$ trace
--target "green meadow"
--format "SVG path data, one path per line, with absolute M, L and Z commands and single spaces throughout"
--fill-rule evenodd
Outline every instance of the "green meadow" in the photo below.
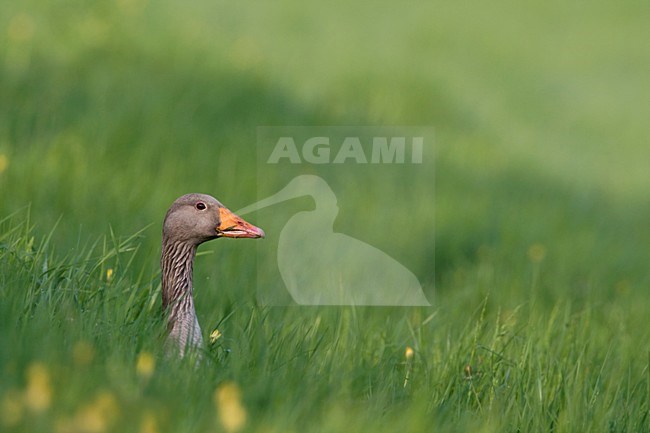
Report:
M 79 1 L 10 0 L 0 3 L 0 432 L 102 433 L 107 432 L 650 432 L 650 203 L 649 199 L 650 30 L 647 5 L 641 1 L 543 2 L 348 2 L 310 3 L 291 1 L 231 5 L 227 2 L 121 0 Z M 418 275 L 432 307 L 269 307 L 257 300 L 256 241 L 215 241 L 201 246 L 195 267 L 196 304 L 207 345 L 202 361 L 164 357 L 159 270 L 161 221 L 172 200 L 186 192 L 210 192 L 234 211 L 258 200 L 257 126 L 309 126 L 410 125 L 435 128 L 435 163 L 432 170 L 385 171 L 368 190 L 351 181 L 340 196 L 364 210 L 353 214 L 342 207 L 334 228 L 362 239 L 371 239 Z M 245 217 L 264 228 L 263 213 Z M 267 169 L 268 185 L 284 185 Z M 398 198 L 411 204 L 394 209 L 389 205 Z M 305 200 L 287 205 L 300 210 Z

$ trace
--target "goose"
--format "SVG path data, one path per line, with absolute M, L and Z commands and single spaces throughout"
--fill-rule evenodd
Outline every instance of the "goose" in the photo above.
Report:
M 232 212 L 211 195 L 193 193 L 184 195 L 175 200 L 167 212 L 163 222 L 161 258 L 162 302 L 163 313 L 166 317 L 167 325 L 166 351 L 176 351 L 182 358 L 189 349 L 200 349 L 204 344 L 194 305 L 193 292 L 193 265 L 197 248 L 202 243 L 219 238 L 263 238 L 265 235 L 263 230 L 247 222 Z

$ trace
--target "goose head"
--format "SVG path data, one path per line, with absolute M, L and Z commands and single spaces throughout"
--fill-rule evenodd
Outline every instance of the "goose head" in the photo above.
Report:
M 163 233 L 161 263 L 162 293 L 162 308 L 167 317 L 168 340 L 173 349 L 183 356 L 188 345 L 197 348 L 203 346 L 201 331 L 194 306 L 192 281 L 193 275 L 193 264 L 197 246 L 207 241 L 221 237 L 232 238 L 264 238 L 264 232 L 233 213 L 212 196 L 194 193 L 185 195 L 177 199 L 168 210 L 163 223 Z
M 182 196 L 175 201 L 168 210 L 163 223 L 163 239 L 169 242 L 178 243 L 187 243 L 196 246 L 207 241 L 221 237 L 238 238 L 263 238 L 265 235 L 262 229 L 254 226 L 233 213 L 211 195 L 194 193 Z

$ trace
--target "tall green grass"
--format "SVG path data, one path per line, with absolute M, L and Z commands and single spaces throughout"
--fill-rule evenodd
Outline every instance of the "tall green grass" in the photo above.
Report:
M 460 295 L 445 296 L 438 309 L 376 308 L 262 308 L 248 302 L 223 303 L 211 316 L 222 318 L 210 324 L 224 335 L 209 347 L 203 363 L 170 360 L 162 356 L 158 281 L 147 278 L 126 279 L 107 269 L 127 270 L 137 253 L 137 238 L 109 238 L 83 248 L 75 255 L 60 258 L 46 240 L 35 241 L 19 214 L 4 222 L 0 263 L 2 267 L 2 329 L 0 354 L 5 427 L 13 431 L 30 431 L 55 427 L 64 431 L 92 431 L 94 423 L 104 423 L 109 430 L 138 431 L 145 419 L 154 419 L 160 431 L 211 430 L 219 427 L 213 393 L 219 384 L 234 381 L 243 391 L 243 405 L 250 418 L 246 428 L 252 431 L 295 429 L 306 431 L 424 429 L 443 427 L 450 429 L 589 431 L 644 431 L 648 426 L 648 351 L 642 350 L 633 335 L 646 339 L 645 309 L 629 301 L 609 306 L 560 300 L 550 310 L 538 305 L 534 299 L 506 310 L 493 303 L 489 295 L 465 299 Z M 33 409 L 35 383 L 29 372 L 36 365 L 45 365 L 50 381 L 40 392 L 51 393 L 51 401 L 44 410 Z M 156 361 L 153 373 L 139 372 L 137 355 L 150 353 Z M 9 400 L 19 397 L 22 414 L 15 423 Z M 483 270 L 471 284 L 486 284 L 487 271 Z M 415 350 L 412 358 L 405 354 L 408 346 Z
M 388 3 L 323 5 L 289 2 L 252 5 L 131 1 L 33 1 L 0 4 L 0 427 L 1 431 L 128 432 L 228 431 L 246 413 L 242 431 L 587 431 L 650 432 L 650 329 L 647 325 L 649 242 L 647 106 L 647 27 L 640 2 L 592 2 L 587 8 L 556 2 L 469 4 L 422 3 L 406 8 Z M 407 239 L 384 237 L 376 242 L 417 274 L 433 304 L 431 308 L 340 308 L 262 307 L 256 302 L 255 242 L 214 242 L 200 247 L 195 280 L 198 313 L 206 339 L 217 328 L 222 336 L 208 346 L 202 363 L 164 358 L 158 267 L 161 218 L 172 200 L 189 190 L 213 193 L 233 210 L 256 201 L 256 126 L 261 125 L 433 125 L 436 129 L 436 171 L 384 176 L 366 190 L 346 188 L 339 199 L 369 205 L 353 216 L 342 207 L 336 229 L 367 240 L 385 224 L 373 212 L 377 204 L 406 196 L 413 205 L 394 214 L 424 236 Z

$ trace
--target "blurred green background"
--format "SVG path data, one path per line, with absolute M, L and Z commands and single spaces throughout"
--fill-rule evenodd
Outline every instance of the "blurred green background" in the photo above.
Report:
M 232 5 L 228 2 L 119 0 L 93 1 L 3 1 L 0 7 L 0 363 L 3 426 L 10 431 L 109 431 L 178 431 L 239 430 L 213 420 L 211 391 L 228 379 L 235 382 L 249 416 L 244 428 L 253 431 L 351 431 L 355 430 L 536 431 L 647 431 L 650 393 L 648 328 L 650 239 L 648 187 L 650 85 L 649 5 L 642 1 L 542 2 L 309 3 L 290 1 Z M 384 177 L 386 194 L 413 199 L 408 218 L 414 229 L 431 235 L 385 245 L 421 278 L 434 305 L 431 309 L 267 309 L 255 306 L 254 243 L 234 242 L 203 246 L 195 277 L 197 289 L 197 310 L 207 336 L 217 325 L 224 334 L 223 345 L 210 349 L 215 364 L 179 369 L 157 357 L 159 319 L 158 264 L 161 220 L 171 200 L 188 191 L 208 191 L 234 210 L 256 201 L 256 127 L 262 125 L 423 125 L 436 127 L 436 168 L 427 175 Z M 44 410 L 30 405 L 29 390 L 45 376 L 53 399 Z M 153 353 L 159 364 L 150 382 L 133 370 L 142 353 Z M 84 404 L 98 392 L 100 425 L 83 424 Z M 368 235 L 379 223 L 369 214 L 354 228 Z M 80 343 L 94 354 L 82 369 L 74 354 Z M 363 192 L 351 187 L 349 194 L 363 203 Z M 405 359 L 406 346 L 415 348 L 415 357 Z

